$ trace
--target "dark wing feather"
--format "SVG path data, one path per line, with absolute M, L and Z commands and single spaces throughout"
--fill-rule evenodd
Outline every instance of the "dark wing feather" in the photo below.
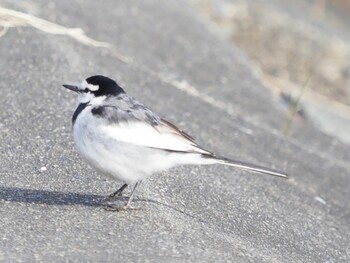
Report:
M 164 119 L 161 119 L 161 123 L 164 125 L 165 125 L 174 130 L 174 132 L 175 132 L 180 135 L 184 137 L 194 143 L 195 143 L 195 139 L 191 136 L 185 132 L 179 129 L 178 127 Z

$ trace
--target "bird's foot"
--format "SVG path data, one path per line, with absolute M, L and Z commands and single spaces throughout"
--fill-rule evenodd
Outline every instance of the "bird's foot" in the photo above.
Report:
M 140 209 L 132 206 L 131 205 L 132 201 L 135 190 L 139 184 L 139 182 L 137 182 L 134 187 L 129 197 L 127 202 L 125 203 L 123 195 L 122 197 L 122 192 L 127 186 L 127 184 L 125 184 L 119 189 L 114 193 L 107 197 L 106 202 L 105 201 L 106 207 L 104 208 L 108 211 L 113 211 L 132 210 L 138 210 Z
M 108 204 L 113 203 L 119 200 L 125 200 L 126 198 L 127 197 L 121 194 L 117 195 L 113 194 L 108 195 L 110 196 L 105 197 L 102 201 L 103 203 Z
M 140 208 L 139 207 L 135 207 L 131 205 L 123 203 L 122 205 L 120 202 L 116 202 L 114 203 L 108 204 L 105 206 L 105 210 L 108 211 L 112 211 L 117 212 L 129 210 L 140 210 Z

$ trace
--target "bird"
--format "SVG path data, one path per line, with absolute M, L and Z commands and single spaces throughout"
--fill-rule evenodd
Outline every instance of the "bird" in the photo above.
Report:
M 123 88 L 112 79 L 102 75 L 94 75 L 77 84 L 65 84 L 61 86 L 78 94 L 78 105 L 72 117 L 73 135 L 77 151 L 85 162 L 101 174 L 115 180 L 121 181 L 123 185 L 106 199 L 111 208 L 114 204 L 117 211 L 135 208 L 131 205 L 135 191 L 142 180 L 156 173 L 181 165 L 202 165 L 219 164 L 231 166 L 259 173 L 287 178 L 288 174 L 276 170 L 219 156 L 205 149 L 197 144 L 194 138 L 170 122 L 164 119 L 133 97 L 127 95 Z M 128 199 L 121 205 L 117 203 L 118 199 L 123 196 L 123 191 L 130 185 L 134 185 Z

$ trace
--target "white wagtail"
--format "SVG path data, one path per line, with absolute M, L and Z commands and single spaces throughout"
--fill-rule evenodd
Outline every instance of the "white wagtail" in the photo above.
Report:
M 288 177 L 285 173 L 251 164 L 220 157 L 198 146 L 192 137 L 169 122 L 161 118 L 155 113 L 132 97 L 128 96 L 122 88 L 113 80 L 105 76 L 97 75 L 88 78 L 80 84 L 74 85 L 63 85 L 64 87 L 77 93 L 79 104 L 72 117 L 74 138 L 78 152 L 88 164 L 107 177 L 125 182 L 122 187 L 108 197 L 110 202 L 115 202 L 129 184 L 135 184 L 127 203 L 116 208 L 129 208 L 136 188 L 141 180 L 155 173 L 180 165 L 197 165 L 220 164 L 228 165 L 261 173 L 283 177 Z

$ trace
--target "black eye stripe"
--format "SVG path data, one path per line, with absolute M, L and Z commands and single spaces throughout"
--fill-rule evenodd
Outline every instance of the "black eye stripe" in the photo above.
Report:
M 85 88 L 84 91 L 86 93 L 90 92 L 91 91 L 87 88 Z

